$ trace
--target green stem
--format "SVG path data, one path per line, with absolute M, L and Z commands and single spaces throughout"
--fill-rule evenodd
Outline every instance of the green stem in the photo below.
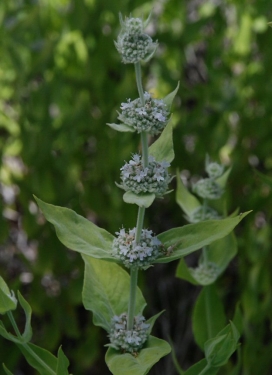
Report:
M 202 250 L 202 254 L 205 267 L 206 265 L 207 267 L 208 261 L 207 246 L 204 246 Z M 203 202 L 203 207 L 202 220 L 205 220 L 205 216 L 207 208 L 207 199 L 204 199 Z
M 144 218 L 145 212 L 145 207 L 139 207 L 138 210 L 137 224 L 136 228 L 135 239 L 135 244 L 139 243 L 141 238 L 141 234 L 143 227 Z
M 199 375 L 203 375 L 207 374 L 207 370 L 208 372 L 211 368 L 209 364 L 207 364 L 203 370 L 199 373 Z
M 142 84 L 141 73 L 141 66 L 140 62 L 134 64 L 135 68 L 136 81 L 139 94 L 139 95 L 141 102 L 142 106 L 146 105 L 145 104 L 144 93 Z
M 56 372 L 51 369 L 36 353 L 32 350 L 28 344 L 29 343 L 22 343 L 18 345 L 20 345 L 31 355 L 33 359 L 34 359 L 49 373 L 53 375 L 56 375 Z M 23 338 L 20 332 L 15 320 L 11 311 L 8 311 L 7 314 L 10 321 L 18 338 L 19 339 L 23 340 Z
M 132 330 L 133 329 L 134 321 L 134 317 L 136 301 L 137 288 L 138 272 L 138 268 L 134 268 L 132 267 L 130 271 L 130 295 L 128 309 L 128 313 L 127 328 L 128 330 Z
M 212 286 L 208 285 L 204 287 L 205 299 L 205 307 L 206 311 L 207 323 L 208 339 L 212 338 L 212 325 L 211 308 L 212 308 L 211 303 L 210 293 L 211 289 Z

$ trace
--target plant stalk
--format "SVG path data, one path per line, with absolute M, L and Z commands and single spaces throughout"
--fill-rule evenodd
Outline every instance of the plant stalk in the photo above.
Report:
M 207 246 L 204 246 L 202 250 L 202 254 L 205 267 L 206 265 L 207 267 L 208 261 Z M 203 201 L 203 207 L 202 220 L 205 220 L 205 216 L 207 208 L 207 202 L 208 204 L 206 197 Z

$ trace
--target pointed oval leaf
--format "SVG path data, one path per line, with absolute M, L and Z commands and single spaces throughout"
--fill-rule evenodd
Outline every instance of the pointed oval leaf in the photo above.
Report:
M 178 82 L 176 89 L 169 94 L 164 98 L 163 97 L 163 101 L 167 106 L 169 111 L 170 109 L 171 111 L 171 107 L 174 99 L 178 91 L 180 83 Z
M 110 126 L 111 128 L 120 132 L 135 132 L 135 128 L 134 130 L 131 126 L 124 124 L 107 123 L 106 125 Z
M 8 311 L 16 309 L 17 305 L 17 300 L 13 292 L 14 291 L 10 291 L 7 285 L 2 277 L 0 275 L 0 314 L 4 314 Z
M 229 175 L 232 169 L 231 167 L 229 168 L 224 172 L 222 176 L 219 177 L 215 180 L 218 185 L 222 188 L 225 188 Z
M 136 194 L 130 191 L 127 191 L 123 196 L 124 203 L 125 202 L 131 204 L 136 204 L 140 207 L 143 207 L 148 208 L 152 204 L 155 199 L 155 194 L 151 193 L 141 194 Z
M 173 131 L 172 124 L 169 122 L 163 131 L 160 136 L 149 148 L 149 153 L 154 157 L 156 161 L 160 162 L 165 161 L 171 163 L 174 158 L 173 137 Z
M 93 316 L 94 324 L 102 327 L 109 332 L 112 317 L 127 311 L 128 306 L 129 294 L 130 278 L 128 273 L 115 263 L 105 261 L 92 258 L 86 255 L 82 255 L 85 265 L 83 292 L 82 294 L 84 308 L 93 312 Z M 145 300 L 139 288 L 137 288 L 137 295 L 136 300 L 135 315 L 142 313 L 143 310 L 146 305 Z
M 184 225 L 186 226 L 171 229 L 158 235 L 159 240 L 163 243 L 166 248 L 171 249 L 168 256 L 162 256 L 156 259 L 155 263 L 166 263 L 183 257 L 219 239 L 224 237 L 231 232 L 234 228 L 250 211 L 239 215 L 237 217 L 220 220 L 210 220 L 194 224 Z
M 187 190 L 187 189 L 184 185 L 179 175 L 179 171 L 177 171 L 177 176 L 178 176 L 177 180 L 176 201 L 183 211 L 189 216 L 190 216 L 192 212 L 194 212 L 197 208 L 201 206 L 201 204 L 197 198 Z
M 12 334 L 7 331 L 3 322 L 1 320 L 0 323 L 0 335 L 4 337 L 4 338 L 17 344 L 19 344 L 21 343 L 21 339 L 18 338 Z
M 21 344 L 17 345 L 24 356 L 28 363 L 40 373 L 40 375 L 52 375 L 56 373 L 57 362 L 57 358 L 48 351 L 42 348 L 30 343 L 26 344 L 21 345 Z
M 206 359 L 202 359 L 202 360 L 198 362 L 188 369 L 184 374 L 185 375 L 215 375 L 218 373 L 219 369 L 220 368 L 211 368 L 207 363 Z
M 69 365 L 69 361 L 68 359 L 65 355 L 61 347 L 59 347 L 58 354 L 57 364 L 56 375 L 69 375 L 68 369 Z
M 96 258 L 106 259 L 112 261 L 116 261 L 111 255 L 112 243 L 114 236 L 105 230 L 97 226 L 88 220 L 69 209 L 48 204 L 35 197 L 36 200 L 40 208 L 48 221 L 54 225 L 58 237 L 61 242 L 70 249 Z
M 107 351 L 105 359 L 108 366 L 113 375 L 146 375 L 155 363 L 157 363 L 161 358 L 170 353 L 171 349 L 170 345 L 165 341 L 149 335 L 149 338 L 143 349 L 140 351 L 136 357 L 128 353 L 122 354 L 118 351 L 110 347 Z
M 208 285 L 203 288 L 198 297 L 194 307 L 192 320 L 193 324 L 193 331 L 195 340 L 198 345 L 203 349 L 206 341 L 216 336 L 221 329 L 226 325 L 226 317 L 224 311 L 224 307 L 221 300 L 218 296 L 216 290 L 215 285 Z

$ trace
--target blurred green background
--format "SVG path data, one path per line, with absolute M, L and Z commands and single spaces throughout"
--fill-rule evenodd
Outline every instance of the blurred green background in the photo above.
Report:
M 137 208 L 123 203 L 122 192 L 114 183 L 119 180 L 119 169 L 139 147 L 139 135 L 113 132 L 105 123 L 115 122 L 121 102 L 137 96 L 133 65 L 122 65 L 113 43 L 119 30 L 118 11 L 124 15 L 147 16 L 153 8 L 153 18 L 147 30 L 160 44 L 156 57 L 143 67 L 145 88 L 153 92 L 155 97 L 162 97 L 174 89 L 180 80 L 180 88 L 173 107 L 174 141 L 176 157 L 172 165 L 172 174 L 178 166 L 185 180 L 193 180 L 204 173 L 204 160 L 207 153 L 214 159 L 233 166 L 226 195 L 230 213 L 239 207 L 241 212 L 254 210 L 236 230 L 240 252 L 219 281 L 218 290 L 226 307 L 228 317 L 232 318 L 236 303 L 240 301 L 244 316 L 244 334 L 242 340 L 242 375 L 271 375 L 272 371 L 272 320 L 271 239 L 272 183 L 256 174 L 256 170 L 267 176 L 272 176 L 272 50 L 272 31 L 267 24 L 272 18 L 271 2 L 264 0 L 190 0 L 186 1 L 170 0 L 145 1 L 137 0 L 1 0 L 0 5 L 0 182 L 0 273 L 12 290 L 20 290 L 33 308 L 34 342 L 55 353 L 60 343 L 71 362 L 70 373 L 86 375 L 110 374 L 103 359 L 107 335 L 92 325 L 92 316 L 81 306 L 81 292 L 83 276 L 83 263 L 79 255 L 66 250 L 58 241 L 52 228 L 39 212 L 33 198 L 33 193 L 47 202 L 71 208 L 113 233 L 123 226 L 135 227 Z M 191 311 L 199 289 L 175 277 L 176 263 L 154 266 L 139 280 L 149 305 L 145 313 L 147 317 L 161 310 L 167 309 L 156 325 L 156 335 L 167 340 L 172 339 L 180 365 L 186 369 L 203 356 L 193 341 L 191 326 Z M 157 233 L 186 223 L 172 193 L 163 200 L 159 200 L 147 211 L 146 222 Z M 13 344 L 0 338 L 0 359 L 17 375 L 34 374 Z M 169 355 L 152 369 L 150 374 L 176 375 Z M 230 374 L 235 358 L 219 374 Z M 24 318 L 20 310 L 16 320 L 23 326 Z

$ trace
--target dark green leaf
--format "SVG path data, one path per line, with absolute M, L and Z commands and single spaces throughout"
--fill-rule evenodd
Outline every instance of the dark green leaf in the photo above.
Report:
M 23 341 L 26 343 L 30 341 L 32 337 L 31 318 L 32 310 L 30 306 L 26 300 L 24 298 L 18 290 L 18 296 L 19 302 L 23 309 L 25 313 L 26 320 L 24 332 L 22 335 Z
M 13 375 L 8 369 L 5 365 L 6 364 L 3 364 L 3 368 L 6 374 L 9 375 Z
M 207 365 L 207 363 L 206 359 L 203 359 L 195 364 L 187 370 L 184 374 L 185 375 L 215 375 L 218 373 L 219 369 L 220 368 L 211 368 L 211 367 Z
M 55 375 L 56 371 L 57 363 L 57 358 L 54 356 L 48 351 L 33 344 L 29 343 L 27 344 L 18 344 L 18 346 L 21 351 L 29 364 L 34 368 L 41 374 L 39 375 Z
M 225 326 L 226 322 L 226 317 L 224 311 L 224 307 L 221 300 L 218 296 L 216 290 L 215 285 L 208 285 L 203 288 L 198 297 L 194 307 L 192 323 L 193 323 L 193 331 L 195 340 L 199 346 L 203 349 L 206 341 L 216 336 L 221 329 Z
M 60 347 L 58 351 L 57 367 L 56 371 L 56 375 L 69 375 L 68 369 L 69 365 L 69 361 L 68 359 L 63 352 L 62 348 Z

